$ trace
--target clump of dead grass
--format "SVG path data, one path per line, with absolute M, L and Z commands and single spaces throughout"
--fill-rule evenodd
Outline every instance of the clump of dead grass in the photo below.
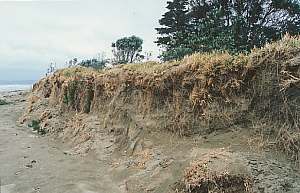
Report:
M 288 127 L 282 127 L 278 133 L 278 136 L 276 142 L 278 148 L 283 151 L 289 155 L 292 161 L 294 161 L 295 164 L 299 166 L 300 164 L 300 132 L 291 132 L 293 131 L 286 128 Z
M 185 188 L 184 192 L 193 193 L 203 193 L 207 192 L 224 193 L 241 193 L 252 192 L 252 180 L 247 172 L 240 172 L 240 170 L 245 170 L 244 166 L 238 166 L 234 157 L 232 154 L 221 149 L 204 155 L 198 160 L 191 163 L 190 166 L 185 169 L 183 181 Z

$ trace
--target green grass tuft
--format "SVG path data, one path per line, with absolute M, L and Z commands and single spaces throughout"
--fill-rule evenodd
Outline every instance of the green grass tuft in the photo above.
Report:
M 35 131 L 40 135 L 45 135 L 47 133 L 45 129 L 43 128 L 41 128 L 40 123 L 40 121 L 38 120 L 33 120 L 30 122 L 32 123 L 27 126 L 31 128 L 32 128 L 33 131 Z
M 10 103 L 3 99 L 0 99 L 0 105 L 6 105 L 10 104 Z

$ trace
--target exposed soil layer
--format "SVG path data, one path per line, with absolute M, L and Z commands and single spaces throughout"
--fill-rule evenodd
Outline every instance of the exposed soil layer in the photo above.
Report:
M 299 138 L 300 102 L 300 38 L 287 36 L 282 40 L 259 49 L 255 49 L 248 55 L 231 55 L 227 53 L 209 53 L 192 55 L 182 60 L 161 64 L 151 62 L 143 64 L 129 64 L 99 71 L 79 67 L 60 70 L 36 83 L 29 98 L 29 107 L 20 119 L 21 124 L 29 125 L 40 134 L 47 134 L 68 144 L 73 149 L 69 153 L 73 155 L 83 155 L 95 150 L 99 156 L 111 161 L 112 166 L 113 179 L 119 182 L 121 189 L 128 192 L 164 192 L 171 190 L 198 192 L 253 192 L 293 191 L 298 188 L 297 176 L 291 176 L 290 179 L 295 179 L 295 183 L 276 182 L 277 177 L 271 178 L 275 183 L 274 187 L 264 180 L 260 180 L 266 173 L 260 174 L 261 168 L 268 168 L 269 158 L 262 158 L 267 151 L 279 149 L 286 154 L 294 165 L 298 164 L 300 148 Z M 261 153 L 254 162 L 251 157 L 255 155 L 249 151 L 250 148 L 259 149 Z M 214 152 L 220 152 L 219 148 L 227 148 L 214 157 Z M 234 173 L 237 161 L 240 173 Z M 197 151 L 197 156 L 190 155 L 191 151 Z M 259 159 L 265 159 L 260 164 Z M 172 187 L 178 181 L 178 186 Z
M 126 151 L 116 151 L 116 146 L 114 142 L 114 136 L 104 130 L 99 130 L 98 140 L 94 142 L 96 147 L 84 156 L 80 154 L 73 154 L 78 150 L 67 144 L 60 138 L 54 140 L 52 135 L 40 136 L 25 127 L 16 126 L 16 121 L 28 104 L 25 100 L 26 96 L 17 94 L 9 95 L 5 94 L 5 99 L 12 103 L 0 107 L 0 161 L 1 189 L 3 193 L 30 193 L 34 192 L 53 193 L 81 193 L 92 192 L 97 193 L 108 192 L 112 193 L 129 192 L 135 193 L 140 192 L 177 192 L 183 187 L 186 192 L 184 181 L 185 171 L 189 169 L 191 164 L 212 158 L 222 172 L 229 163 L 235 162 L 234 167 L 229 167 L 228 170 L 252 179 L 254 192 L 288 192 L 295 193 L 300 192 L 300 179 L 299 172 L 282 155 L 271 152 L 258 151 L 258 149 L 249 149 L 248 143 L 249 133 L 242 130 L 232 131 L 221 134 L 212 134 L 203 136 L 185 137 L 172 136 L 168 133 L 154 132 L 148 132 L 144 137 L 144 147 L 130 156 Z M 99 123 L 94 122 L 95 126 Z

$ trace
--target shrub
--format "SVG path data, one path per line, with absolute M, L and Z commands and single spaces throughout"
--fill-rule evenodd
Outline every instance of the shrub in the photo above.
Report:
M 6 105 L 10 103 L 6 101 L 7 100 L 1 99 L 0 100 L 0 105 Z
M 45 135 L 47 133 L 45 129 L 43 128 L 41 128 L 40 123 L 40 121 L 38 120 L 33 120 L 32 119 L 31 124 L 27 125 L 31 128 L 32 128 L 32 130 L 37 132 L 37 133 L 41 135 Z

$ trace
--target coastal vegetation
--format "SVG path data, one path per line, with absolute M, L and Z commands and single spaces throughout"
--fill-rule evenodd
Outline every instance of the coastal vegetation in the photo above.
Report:
M 1 99 L 0 100 L 0 105 L 6 105 L 10 103 L 6 101 L 7 100 Z
M 255 47 L 262 47 L 267 43 L 281 39 L 284 34 L 297 35 L 300 31 L 300 2 L 297 0 L 242 0 L 238 1 L 234 0 L 214 0 L 210 1 L 204 0 L 173 0 L 168 2 L 167 11 L 159 21 L 161 27 L 155 29 L 160 35 L 155 43 L 165 49 L 161 55 L 161 60 L 180 59 L 185 55 L 197 52 L 209 52 L 217 50 L 226 50 L 232 53 L 248 52 Z
M 113 64 L 120 64 L 133 63 L 140 60 L 144 58 L 145 57 L 139 53 L 142 51 L 142 47 L 143 41 L 142 39 L 136 36 L 132 36 L 130 37 L 126 37 L 119 39 L 114 43 L 112 43 L 113 53 L 114 57 L 113 60 Z
M 151 153 L 143 152 L 146 142 L 150 150 L 162 140 L 161 134 L 173 135 L 190 145 L 201 139 L 204 145 L 209 142 L 207 136 L 223 136 L 213 145 L 230 149 L 233 144 L 244 150 L 232 152 L 224 148 L 211 150 L 195 159 L 184 171 L 182 177 L 175 186 L 175 192 L 191 192 L 195 193 L 210 192 L 251 192 L 259 182 L 257 172 L 258 161 L 244 157 L 252 147 L 263 151 L 282 152 L 295 166 L 300 164 L 300 137 L 299 133 L 300 111 L 300 1 L 288 0 L 284 1 L 272 0 L 253 1 L 219 0 L 168 0 L 167 11 L 159 21 L 161 27 L 156 28 L 159 37 L 156 42 L 163 50 L 160 56 L 161 61 L 147 61 L 142 53 L 143 40 L 136 36 L 120 38 L 112 44 L 113 58 L 109 59 L 105 57 L 78 62 L 77 58 L 70 60 L 68 67 L 54 71 L 34 85 L 30 98 L 28 110 L 21 119 L 21 123 L 26 123 L 41 135 L 48 133 L 68 140 L 77 148 L 86 152 L 99 146 L 103 149 L 116 148 L 110 151 L 121 152 L 123 157 L 116 161 L 116 167 L 126 154 L 131 158 L 135 156 L 144 158 L 134 165 L 140 169 L 145 168 L 146 162 L 154 158 Z M 158 164 L 163 168 L 167 167 L 172 161 L 165 159 Z M 184 157 L 188 157 L 190 153 L 194 155 L 194 149 L 189 149 Z M 153 138 L 153 133 L 159 133 L 159 138 Z M 256 171 L 249 174 L 248 168 Z M 102 142 L 109 141 L 104 148 Z M 241 168 L 247 170 L 240 173 Z
M 286 35 L 283 39 L 260 48 L 253 48 L 250 53 L 231 54 L 226 52 L 196 53 L 185 57 L 181 60 L 171 61 L 163 63 L 153 62 L 130 64 L 121 64 L 112 68 L 105 68 L 101 70 L 76 66 L 56 71 L 53 75 L 43 79 L 34 86 L 30 99 L 30 105 L 22 120 L 32 122 L 32 126 L 38 131 L 43 131 L 70 139 L 78 145 L 93 149 L 93 143 L 98 140 L 96 128 L 112 133 L 115 138 L 114 143 L 117 149 L 133 154 L 147 133 L 157 132 L 175 134 L 180 137 L 193 139 L 197 136 L 205 136 L 213 134 L 217 136 L 221 136 L 227 133 L 245 133 L 246 141 L 249 147 L 277 150 L 284 152 L 294 164 L 299 164 L 300 157 L 299 136 L 300 68 L 300 37 Z M 235 163 L 233 155 L 223 151 L 216 154 L 212 153 L 206 160 L 202 158 L 185 170 L 182 183 L 175 188 L 185 191 L 185 187 L 190 186 L 196 192 L 201 192 L 205 189 L 221 188 L 220 192 L 231 188 L 236 189 L 240 192 L 249 192 L 254 182 L 250 176 L 233 173 L 228 173 L 226 168 L 231 166 L 230 158 Z M 226 159 L 224 168 L 216 173 L 206 167 L 217 161 L 218 165 L 222 165 L 216 157 L 222 160 Z
M 27 126 L 33 129 L 32 130 L 36 132 L 40 135 L 45 135 L 46 133 L 45 129 L 41 128 L 40 124 L 40 120 L 33 120 L 30 122 L 32 123 Z
M 259 121 L 270 124 L 268 131 L 283 140 L 277 143 L 288 142 L 284 140 L 283 131 L 292 133 L 297 130 L 299 113 L 298 103 L 300 99 L 297 94 L 299 83 L 299 60 L 300 42 L 299 37 L 286 36 L 281 40 L 259 49 L 254 49 L 248 54 L 231 55 L 227 52 L 203 53 L 194 54 L 179 61 L 167 62 L 163 64 L 153 62 L 121 65 L 111 69 L 96 70 L 78 67 L 59 70 L 50 77 L 41 81 L 34 87 L 34 92 L 43 92 L 46 98 L 53 97 L 56 104 L 69 111 L 88 113 L 93 112 L 113 113 L 109 116 L 115 116 L 121 113 L 119 109 L 115 114 L 109 105 L 117 100 L 122 103 L 122 111 L 129 111 L 123 109 L 129 108 L 134 111 L 130 115 L 142 115 L 150 118 L 157 112 L 164 117 L 156 127 L 161 129 L 170 131 L 182 136 L 198 133 L 208 133 L 239 125 L 243 125 L 249 127 Z M 288 141 L 295 143 L 294 139 Z M 278 147 L 289 147 L 286 145 Z M 299 149 L 294 149 L 297 153 Z

